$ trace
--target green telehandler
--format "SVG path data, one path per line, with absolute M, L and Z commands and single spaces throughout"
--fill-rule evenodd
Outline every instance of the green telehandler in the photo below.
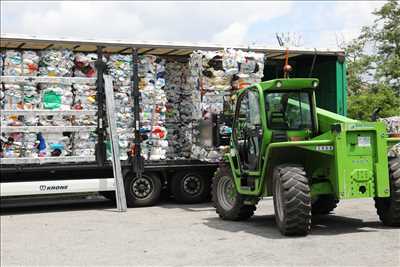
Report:
M 224 159 L 215 174 L 213 181 L 212 196 L 216 211 L 223 220 L 246 220 L 253 215 L 259 200 L 264 196 L 273 196 L 276 223 L 282 235 L 305 235 L 310 231 L 312 214 L 327 214 L 333 210 L 341 199 L 364 198 L 374 198 L 377 211 L 380 219 L 385 225 L 400 226 L 400 156 L 390 156 L 389 151 L 391 147 L 400 142 L 400 137 L 390 137 L 383 122 L 369 122 L 357 121 L 316 107 L 315 90 L 318 90 L 319 80 L 311 78 L 299 79 L 284 78 L 258 83 L 238 91 L 229 152 L 225 154 Z

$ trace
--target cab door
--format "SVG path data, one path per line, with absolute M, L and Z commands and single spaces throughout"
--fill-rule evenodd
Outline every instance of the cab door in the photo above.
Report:
M 236 107 L 233 134 L 233 141 L 238 153 L 238 161 L 241 172 L 251 172 L 258 171 L 260 167 L 259 161 L 262 138 L 262 131 L 258 92 L 254 89 L 249 89 L 242 94 L 239 98 Z

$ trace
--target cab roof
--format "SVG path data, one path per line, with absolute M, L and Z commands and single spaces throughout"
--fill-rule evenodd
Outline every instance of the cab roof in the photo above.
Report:
M 259 84 L 263 90 L 290 90 L 311 89 L 315 90 L 319 83 L 319 80 L 315 78 L 286 78 L 284 79 L 277 79 L 261 82 Z

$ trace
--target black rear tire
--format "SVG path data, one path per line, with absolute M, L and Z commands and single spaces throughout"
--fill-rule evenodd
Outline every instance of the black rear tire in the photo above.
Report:
M 249 219 L 254 213 L 256 209 L 256 205 L 245 205 L 245 197 L 237 192 L 235 186 L 232 174 L 230 168 L 226 164 L 222 164 L 217 170 L 214 175 L 212 182 L 212 200 L 217 213 L 219 217 L 225 220 L 239 221 Z
M 172 179 L 171 184 L 171 190 L 176 200 L 180 203 L 190 204 L 195 203 L 200 203 L 205 201 L 209 197 L 210 191 L 210 177 L 208 177 L 206 173 L 194 172 L 189 172 L 185 171 L 176 173 Z
M 141 179 L 130 173 L 125 176 L 125 190 L 127 205 L 129 207 L 136 207 L 151 206 L 157 203 L 160 197 L 161 191 L 161 182 L 159 176 L 155 174 L 151 173 L 143 173 Z
M 377 214 L 384 225 L 391 226 L 400 226 L 400 157 L 399 156 L 389 159 L 389 168 L 390 190 L 390 197 L 380 198 L 375 198 L 375 206 L 377 210 Z
M 315 215 L 327 215 L 337 207 L 337 203 L 339 202 L 335 196 L 333 195 L 319 195 L 316 200 L 312 203 L 312 214 Z
M 288 236 L 299 235 L 307 235 L 311 227 L 311 199 L 309 182 L 303 167 L 298 165 L 287 164 L 275 166 L 273 178 L 273 196 L 276 222 L 281 233 Z

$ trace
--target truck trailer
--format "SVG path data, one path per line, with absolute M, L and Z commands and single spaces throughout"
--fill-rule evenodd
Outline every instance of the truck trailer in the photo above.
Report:
M 229 146 L 235 92 L 255 82 L 260 82 L 282 77 L 286 49 L 257 46 L 238 46 L 228 47 L 220 45 L 176 43 L 159 43 L 34 37 L 15 35 L 2 35 L 1 40 L 1 118 L 1 197 L 91 192 L 99 192 L 109 198 L 113 198 L 115 186 L 109 154 L 109 143 L 105 116 L 104 73 L 114 77 L 114 96 L 120 107 L 116 111 L 120 133 L 121 161 L 128 207 L 154 205 L 159 198 L 162 190 L 168 190 L 179 203 L 194 203 L 209 200 L 211 180 L 224 153 L 224 148 Z M 345 52 L 325 49 L 312 49 L 294 48 L 288 50 L 288 60 L 293 69 L 290 78 L 303 77 L 319 79 L 319 88 L 316 92 L 316 106 L 345 117 L 347 96 Z M 66 62 L 58 60 L 58 56 L 67 58 Z M 139 93 L 135 93 L 135 88 L 140 88 Z

